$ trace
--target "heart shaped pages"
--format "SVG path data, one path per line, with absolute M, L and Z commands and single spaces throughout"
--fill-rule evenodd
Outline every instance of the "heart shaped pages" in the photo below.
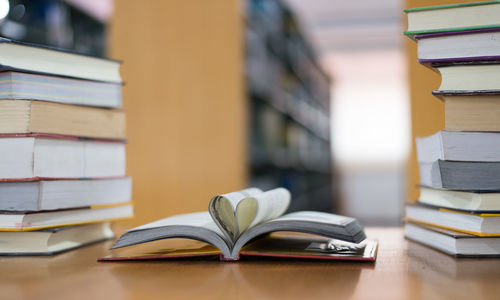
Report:
M 251 188 L 243 190 L 216 196 L 212 198 L 209 204 L 209 210 L 210 214 L 217 225 L 229 240 L 234 243 L 244 231 L 258 224 L 278 217 L 284 213 L 288 207 L 290 202 L 290 193 L 285 188 L 279 188 L 264 192 L 256 188 Z

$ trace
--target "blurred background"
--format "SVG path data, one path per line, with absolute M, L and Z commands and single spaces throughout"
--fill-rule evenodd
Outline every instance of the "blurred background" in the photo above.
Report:
M 0 35 L 7 38 L 64 48 L 91 55 L 112 57 L 123 61 L 121 73 L 125 81 L 123 98 L 128 120 L 127 172 L 133 177 L 133 198 L 136 205 L 136 218 L 129 224 L 140 224 L 172 214 L 206 209 L 210 196 L 252 186 L 268 189 L 282 185 L 292 191 L 293 201 L 290 210 L 312 210 L 331 211 L 356 217 L 365 225 L 396 225 L 401 223 L 403 201 L 417 197 L 413 189 L 418 174 L 410 156 L 412 148 L 412 108 L 418 84 L 408 87 L 408 77 L 422 69 L 406 58 L 414 56 L 414 47 L 401 35 L 405 29 L 403 8 L 428 4 L 415 1 L 265 0 L 167 1 L 83 0 L 0 0 Z M 440 80 L 425 71 L 424 80 Z M 433 121 L 438 128 L 442 120 Z

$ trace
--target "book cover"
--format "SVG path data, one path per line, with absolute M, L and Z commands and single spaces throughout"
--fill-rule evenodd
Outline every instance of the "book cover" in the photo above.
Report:
M 85 56 L 98 59 L 101 60 L 105 60 L 115 62 L 120 64 L 124 63 L 120 60 L 119 60 L 93 55 L 87 53 L 83 53 L 73 50 L 56 47 L 47 45 L 37 44 L 21 41 L 10 39 L 4 37 L 0 37 L 0 43 L 4 43 L 31 47 L 44 49 L 54 51 L 82 56 Z
M 37 230 L 55 227 L 96 223 L 127 219 L 133 217 L 133 203 L 119 203 L 115 205 L 105 205 L 93 207 L 69 209 L 49 211 L 21 213 L 0 213 L 0 231 L 20 232 Z
M 492 0 L 494 1 L 484 1 L 476 2 L 462 3 L 452 4 L 442 5 L 430 6 L 413 8 L 409 8 L 402 10 L 406 13 L 418 11 L 433 10 L 444 9 L 451 8 L 466 7 L 484 5 L 499 3 L 500 3 L 500 1 L 496 0 Z
M 4 38 L 0 38 L 0 70 L 7 71 L 18 71 L 27 73 L 51 75 L 88 80 L 115 83 L 123 83 L 119 71 L 121 62 L 88 55 L 80 54 L 75 52 L 52 47 L 21 42 Z
M 480 12 L 484 12 L 481 7 L 490 5 L 494 7 L 498 6 L 499 1 L 483 1 L 481 2 L 463 3 L 422 7 L 405 9 L 404 12 L 408 15 L 409 23 L 409 30 L 403 33 L 412 39 L 418 34 L 425 34 L 443 32 L 462 31 L 477 30 L 495 28 L 500 26 L 499 22 L 494 22 L 493 13 L 486 16 L 477 16 Z M 430 19 L 440 25 L 428 26 L 422 26 L 423 22 Z M 417 28 L 412 27 L 419 21 Z M 414 19 L 418 15 L 422 18 Z M 449 16 L 451 15 L 457 16 L 454 18 Z M 471 14 L 470 10 L 474 11 Z

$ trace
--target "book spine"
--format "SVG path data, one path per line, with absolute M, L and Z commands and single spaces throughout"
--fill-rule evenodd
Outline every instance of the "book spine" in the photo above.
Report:
M 226 257 L 221 253 L 219 256 L 220 261 L 233 262 L 238 261 L 240 260 L 240 256 L 238 253 L 236 257 Z

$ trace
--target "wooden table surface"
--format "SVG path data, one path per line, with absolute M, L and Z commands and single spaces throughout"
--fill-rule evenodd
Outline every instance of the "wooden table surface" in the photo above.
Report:
M 377 263 L 306 261 L 275 260 L 232 262 L 200 261 L 113 262 L 97 263 L 96 258 L 105 255 L 112 242 L 101 243 L 50 257 L 0 257 L 0 299 L 129 299 L 160 298 L 185 299 L 274 299 L 278 298 L 293 299 L 315 298 L 358 299 L 433 299 L 444 298 L 463 299 L 500 299 L 500 259 L 457 259 L 418 244 L 405 240 L 402 228 L 367 228 L 368 237 L 379 239 L 380 245 Z

